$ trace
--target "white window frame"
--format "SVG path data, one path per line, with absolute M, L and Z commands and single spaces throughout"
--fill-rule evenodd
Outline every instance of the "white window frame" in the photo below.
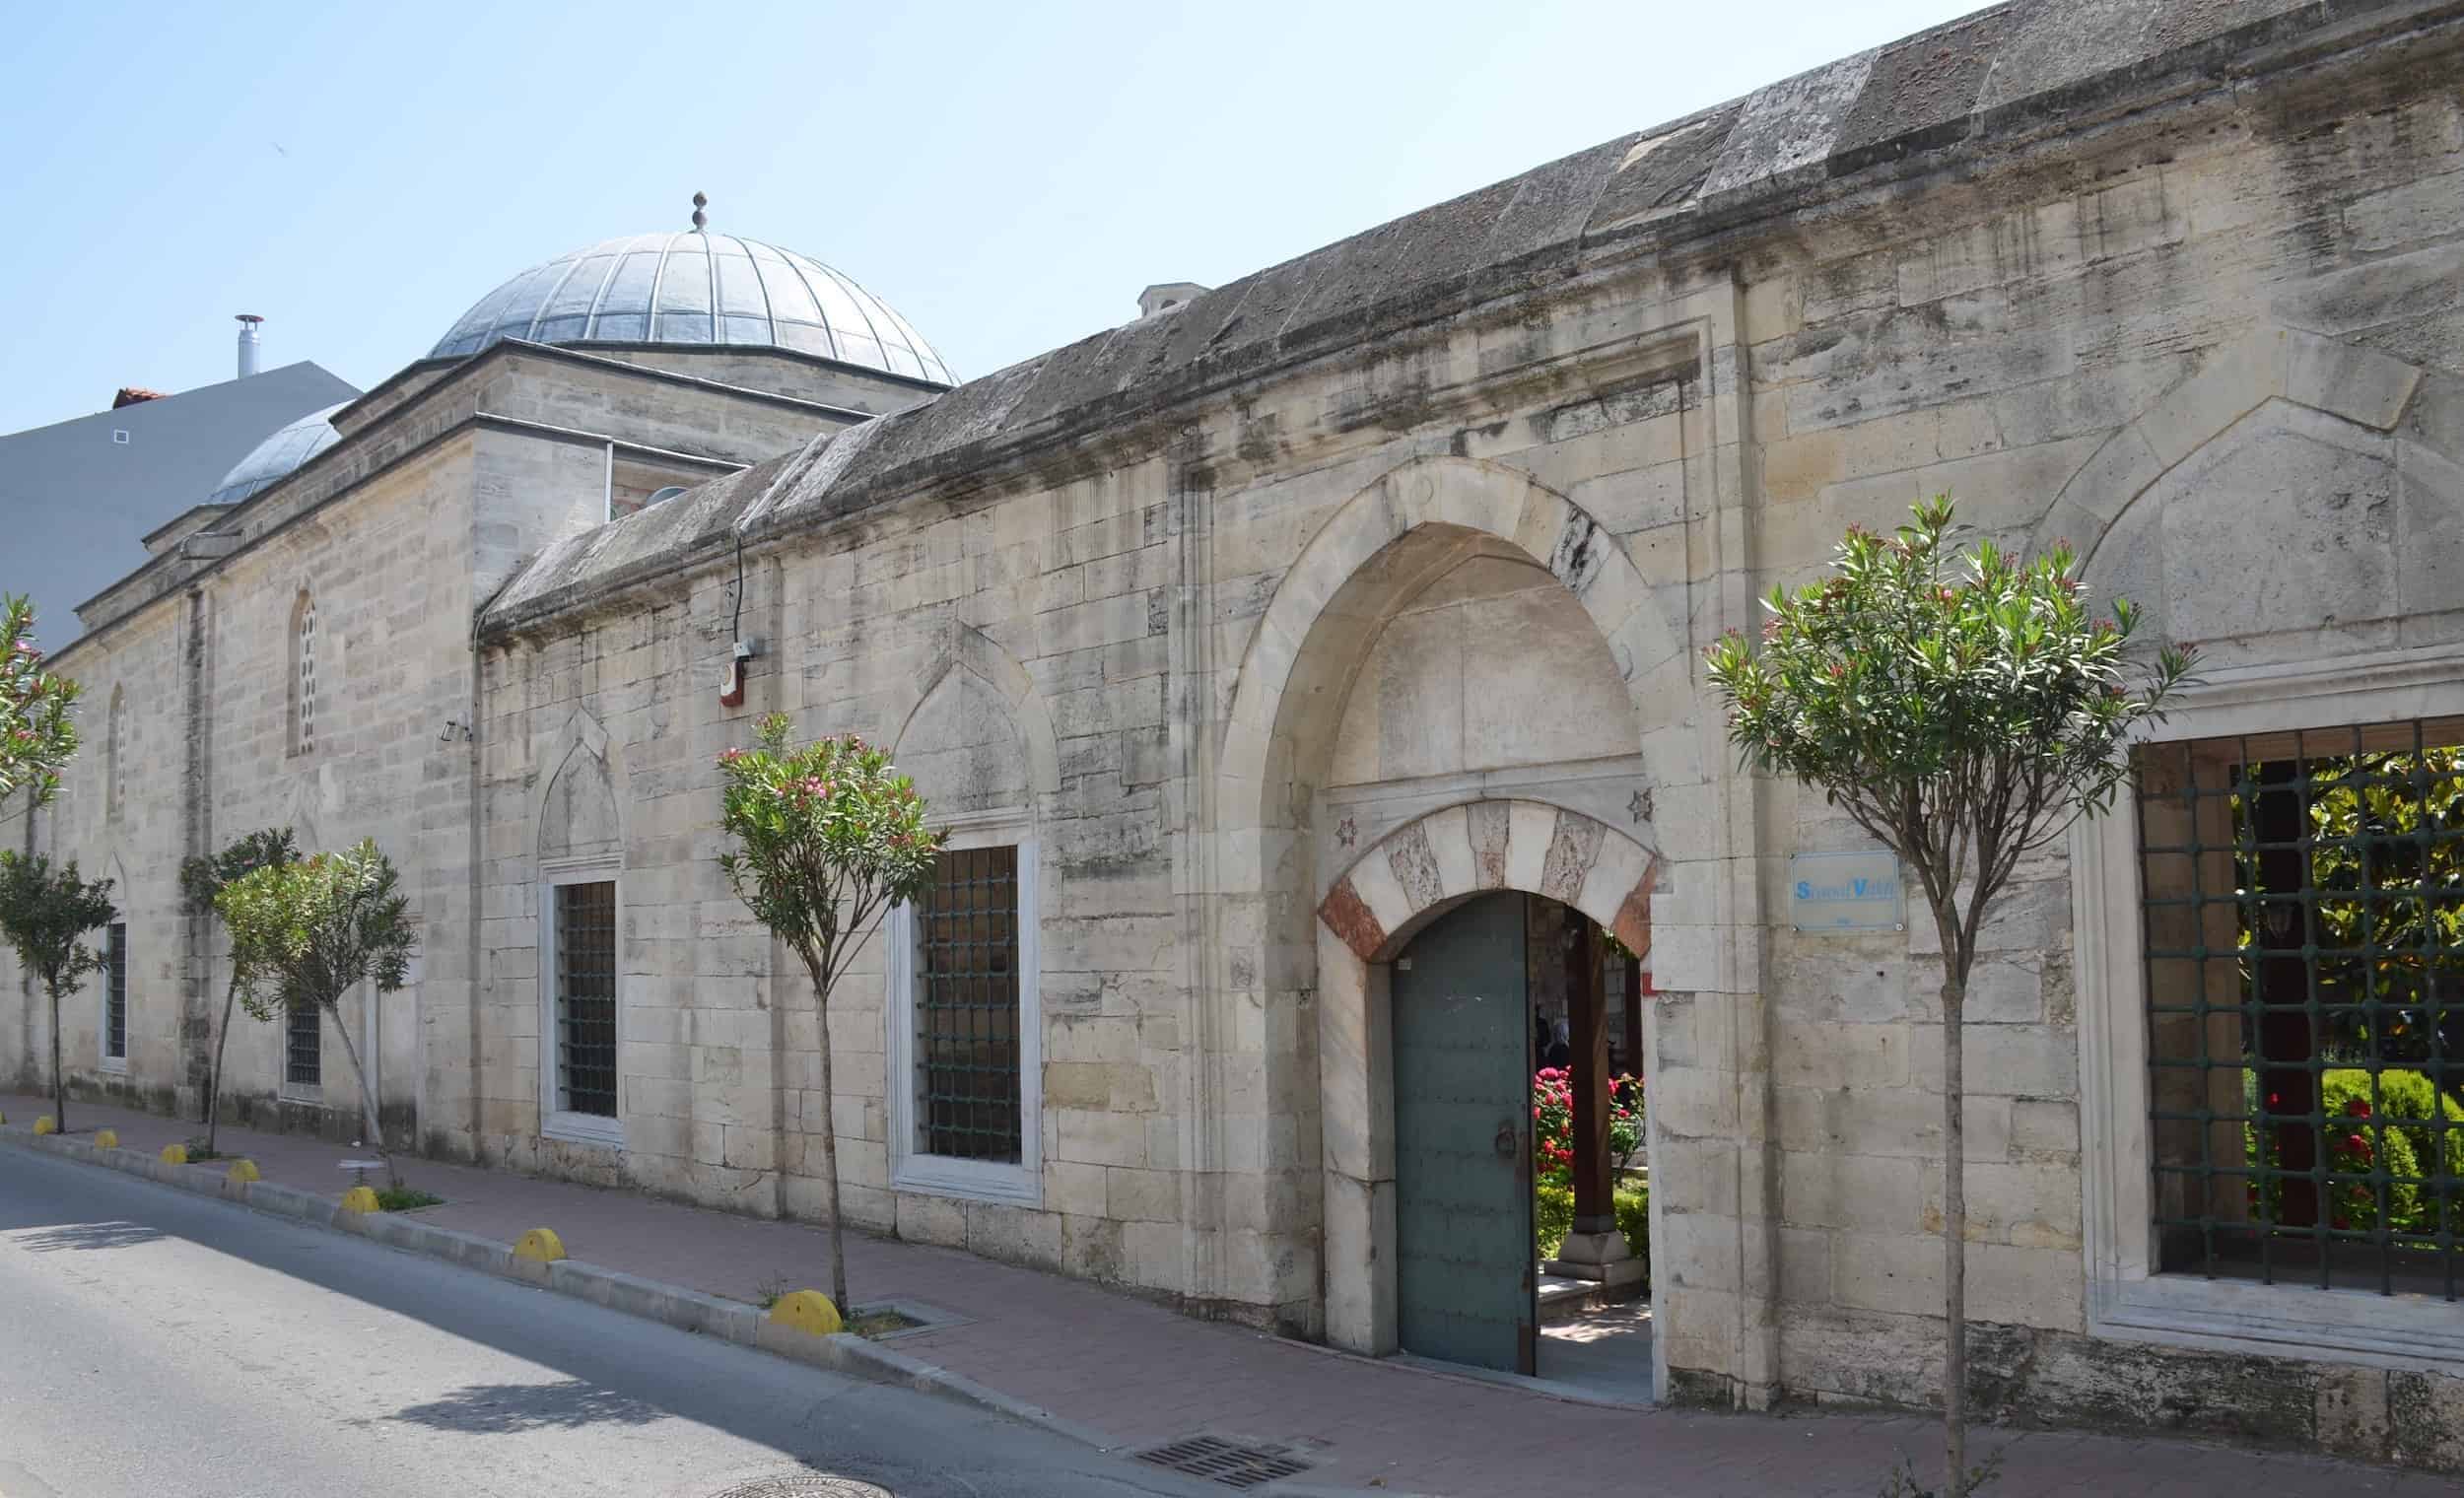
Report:
M 1041 1206 L 1041 1043 L 1039 851 L 1028 815 L 1019 809 L 968 815 L 949 820 L 946 848 L 956 851 L 1010 845 L 1017 849 L 1018 1015 L 1020 1160 L 1012 1164 L 931 1155 L 916 1148 L 914 1026 L 917 929 L 912 908 L 903 904 L 892 908 L 884 923 L 887 991 L 884 1003 L 891 1184 L 894 1190 L 972 1200 Z
M 576 858 L 541 860 L 537 901 L 540 1021 L 538 1048 L 540 1135 L 545 1138 L 624 1149 L 625 1143 L 623 1121 L 626 1101 L 622 1061 L 624 1045 L 622 1016 L 625 1003 L 623 920 L 625 901 L 620 856 L 601 854 Z M 614 885 L 616 1006 L 618 1021 L 617 1115 L 612 1118 L 567 1111 L 555 1106 L 559 1095 L 556 994 L 556 889 L 564 885 L 604 882 Z
M 122 919 L 105 925 L 104 968 L 98 975 L 98 1068 L 103 1072 L 125 1074 L 129 1068 L 127 1046 L 131 1024 L 131 996 L 127 980 L 126 948 L 133 945 L 125 933 L 128 925 L 123 913 Z M 121 966 L 122 991 L 121 995 L 123 1052 L 117 1055 L 109 1054 L 109 1013 L 112 975 L 109 970 L 108 932 L 115 925 L 123 932 L 123 956 Z
M 2142 891 L 2135 794 L 2126 786 L 2109 815 L 2075 825 L 2070 836 L 2077 960 L 2082 1166 L 2088 1330 L 2099 1336 L 2220 1351 L 2464 1373 L 2464 1305 L 2427 1296 L 2206 1278 L 2196 1273 L 2155 1271 Z M 2208 670 L 2147 740 L 2165 743 L 2464 715 L 2464 659 L 2442 646 L 2364 658 Z

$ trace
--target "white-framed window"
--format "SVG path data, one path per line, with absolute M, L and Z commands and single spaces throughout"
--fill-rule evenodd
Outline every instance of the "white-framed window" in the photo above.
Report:
M 1036 846 L 1023 819 L 1013 815 L 968 819 L 953 828 L 929 893 L 916 903 L 894 908 L 886 924 L 889 999 L 886 1008 L 892 1182 L 896 1189 L 994 1201 L 1040 1204 L 1041 1081 Z
M 2082 1072 L 2080 1105 L 2088 1330 L 2114 1338 L 2408 1368 L 2464 1371 L 2464 1302 L 2445 1294 L 2443 1263 L 2395 1231 L 2414 1193 L 2444 1194 L 2443 1182 L 2372 1179 L 2374 1169 L 2403 1153 L 2387 1099 L 2418 1065 L 2380 1040 L 2406 1045 L 2396 1027 L 2440 1023 L 2443 996 L 2405 1000 L 2402 973 L 2364 978 L 2358 1002 L 2346 990 L 2364 954 L 2316 937 L 2332 919 L 2373 928 L 2416 899 L 2365 883 L 2340 895 L 2325 863 L 2357 851 L 2324 806 L 2286 818 L 2269 801 L 2324 789 L 2297 762 L 2363 760 L 2351 789 L 2386 791 L 2386 768 L 2366 756 L 2410 753 L 2422 735 L 2444 740 L 2464 706 L 2464 660 L 2435 648 L 2345 661 L 2209 670 L 2140 751 L 2140 779 L 2109 815 L 2075 827 L 2072 838 Z M 2342 1125 L 2328 1128 L 2325 1099 L 2359 1072 L 2380 1102 L 2365 1120 L 2335 1103 Z M 2317 1166 L 2326 1191 L 2379 1197 L 2363 1209 L 2340 1208 L 2296 1178 Z M 2426 1128 L 2435 1150 L 2449 1124 Z
M 127 1068 L 127 1026 L 128 1004 L 127 972 L 127 928 L 124 922 L 115 921 L 106 926 L 103 968 L 103 1010 L 100 1031 L 101 1068 L 106 1071 L 124 1072 Z
M 539 886 L 541 1133 L 547 1137 L 621 1147 L 623 1143 L 619 1053 L 621 905 L 618 861 L 610 857 L 545 863 Z

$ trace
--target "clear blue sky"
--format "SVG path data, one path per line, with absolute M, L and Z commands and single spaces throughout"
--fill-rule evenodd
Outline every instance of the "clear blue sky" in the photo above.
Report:
M 479 297 L 520 268 L 604 237 L 685 226 L 693 190 L 711 194 L 713 224 L 827 260 L 902 309 L 965 378 L 1128 319 L 1150 281 L 1219 284 L 1406 212 L 1975 8 L 1965 0 L 1730 0 L 1724 4 L 1488 3 L 982 4 L 429 3 L 406 5 L 33 4 L 13 18 L 21 63 L 0 100 L 14 231 L 0 240 L 0 282 L 14 289 L 0 389 L 0 433 L 101 410 L 121 383 L 177 391 L 231 375 L 235 311 L 265 314 L 268 365 L 309 357 L 365 387 L 418 358 Z

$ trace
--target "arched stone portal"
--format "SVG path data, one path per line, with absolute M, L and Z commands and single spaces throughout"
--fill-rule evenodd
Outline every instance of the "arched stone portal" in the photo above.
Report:
M 1200 1084 L 1190 1106 L 1234 1140 L 1255 1123 L 1266 1143 L 1267 1174 L 1286 1173 L 1289 1185 L 1257 1182 L 1267 1240 L 1321 1243 L 1315 1318 L 1335 1343 L 1372 1353 L 1394 1350 L 1392 1071 L 1385 965 L 1421 919 L 1480 891 L 1512 889 L 1558 899 L 1634 942 L 1648 943 L 1655 786 L 1700 782 L 1689 664 L 1669 608 L 1619 540 L 1580 507 L 1510 465 L 1427 456 L 1402 464 L 1334 509 L 1284 577 L 1243 651 L 1216 767 L 1213 886 L 1222 938 L 1204 943 L 1219 1017 L 1264 1010 L 1266 1036 L 1290 1039 L 1265 1057 L 1260 1120 L 1235 1117 Z M 1408 663 L 1450 650 L 1463 664 L 1456 681 L 1415 679 Z M 1240 1217 L 1245 1184 L 1217 1171 L 1227 1217 Z M 1450 713 L 1459 728 L 1442 753 L 1421 753 L 1420 736 L 1446 739 Z
M 1426 815 L 1382 839 L 1341 874 L 1318 909 L 1317 960 L 1328 1338 L 1348 1349 L 1380 1356 L 1398 1350 L 1396 1174 L 1392 964 L 1414 935 L 1445 914 L 1485 893 L 1515 891 L 1551 898 L 1587 916 L 1641 957 L 1650 951 L 1649 897 L 1659 869 L 1655 852 L 1624 833 L 1579 813 L 1539 803 L 1505 800 L 1454 805 Z M 1644 1046 L 1646 1095 L 1655 1063 L 1648 1040 Z

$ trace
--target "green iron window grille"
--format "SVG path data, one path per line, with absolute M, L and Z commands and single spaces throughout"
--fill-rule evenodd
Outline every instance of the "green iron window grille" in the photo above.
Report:
M 2156 1243 L 2160 1269 L 2455 1299 L 2464 1223 L 2464 718 L 2154 745 L 2138 753 Z
M 559 1107 L 568 1112 L 613 1118 L 617 1115 L 616 1048 L 615 884 L 611 881 L 558 884 L 555 897 Z
M 1019 1010 L 1018 851 L 1013 845 L 939 853 L 934 884 L 914 909 L 917 1148 L 927 1154 L 1013 1164 L 1021 1159 Z
M 105 956 L 104 1054 L 109 1058 L 124 1058 L 127 1054 L 127 929 L 124 923 L 114 922 L 108 925 Z
M 319 1007 L 311 1002 L 293 1003 L 287 1013 L 285 1081 L 292 1086 L 317 1086 L 321 1084 L 321 1017 Z

